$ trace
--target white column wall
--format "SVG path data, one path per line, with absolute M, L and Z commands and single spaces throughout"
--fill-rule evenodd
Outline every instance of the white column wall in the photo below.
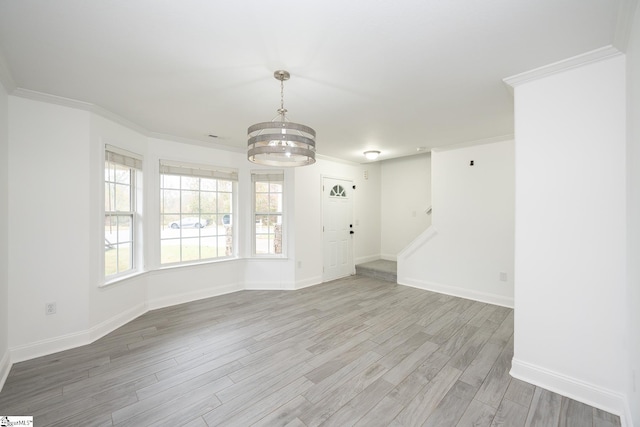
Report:
M 640 116 L 640 7 L 636 7 L 633 28 L 627 53 L 628 126 L 627 155 L 628 186 L 627 191 L 628 249 L 627 261 L 628 269 L 628 306 L 629 320 L 631 324 L 628 340 L 630 344 L 630 366 L 628 375 L 630 379 L 627 388 L 627 399 L 630 405 L 630 416 L 633 420 L 634 425 L 640 426 Z
M 91 228 L 89 199 L 92 189 L 90 185 L 90 125 L 88 112 L 12 96 L 9 99 L 9 196 L 8 200 L 9 288 L 9 344 L 12 354 L 12 362 L 61 349 L 70 344 L 83 343 L 89 326 L 89 305 Z M 45 304 L 52 302 L 57 303 L 57 315 L 45 315 Z
M 516 161 L 515 318 L 515 350 L 512 373 L 516 377 L 618 414 L 622 414 L 629 331 L 626 310 L 626 218 L 625 57 L 620 56 L 565 71 L 522 84 L 515 88 Z
M 510 307 L 513 302 L 514 183 L 514 145 L 512 140 L 498 142 L 475 144 L 456 148 L 433 150 L 431 157 L 432 183 L 432 226 L 400 253 L 398 257 L 398 282 L 406 285 Z
M 382 259 L 396 260 L 398 253 L 431 225 L 431 217 L 426 211 L 431 205 L 431 155 L 428 153 L 388 160 L 381 162 L 381 255 Z
M 8 335 L 9 331 L 9 315 L 8 310 L 9 306 L 8 299 L 9 290 L 8 271 L 9 266 L 8 261 L 8 149 L 8 96 L 2 83 L 0 83 L 0 390 L 4 382 L 9 371 L 10 364 Z

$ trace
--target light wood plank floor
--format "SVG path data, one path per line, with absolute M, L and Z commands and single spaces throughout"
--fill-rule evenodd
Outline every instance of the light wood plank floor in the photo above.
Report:
M 150 312 L 90 345 L 14 365 L 0 396 L 0 415 L 34 415 L 35 426 L 143 426 L 147 425 L 228 426 L 511 426 L 620 426 L 618 417 L 509 377 L 513 346 L 513 310 L 356 276 L 297 291 L 245 291 Z

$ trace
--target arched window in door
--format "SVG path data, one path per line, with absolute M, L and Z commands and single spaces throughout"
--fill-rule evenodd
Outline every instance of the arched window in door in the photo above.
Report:
M 332 197 L 347 197 L 345 188 L 343 186 L 339 185 L 334 185 L 331 190 L 329 196 Z

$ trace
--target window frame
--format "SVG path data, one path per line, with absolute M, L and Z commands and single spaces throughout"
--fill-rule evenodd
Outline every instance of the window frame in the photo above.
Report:
M 105 144 L 104 150 L 102 186 L 103 191 L 102 212 L 103 239 L 102 248 L 103 255 L 101 265 L 103 284 L 109 284 L 130 276 L 139 274 L 143 269 L 142 218 L 142 167 L 143 159 L 141 155 L 111 145 Z M 121 241 L 117 229 L 120 220 L 116 219 L 116 243 L 112 242 L 107 237 L 107 219 L 110 223 L 114 217 L 117 218 L 126 217 L 130 223 L 129 240 Z M 116 195 L 112 196 L 106 191 L 123 185 L 127 185 L 129 190 L 129 211 L 117 210 Z M 116 272 L 107 275 L 107 250 L 113 250 L 112 246 L 116 246 Z M 120 245 L 129 244 L 129 268 L 120 271 Z M 128 168 L 129 177 L 128 184 L 119 183 L 115 177 L 115 169 L 116 165 L 121 167 Z M 107 197 L 109 205 L 113 201 L 115 205 L 115 210 L 107 208 Z M 114 167 L 113 181 L 111 173 L 106 171 Z
M 160 159 L 159 164 L 159 231 L 158 260 L 160 268 L 168 268 L 188 265 L 218 262 L 238 258 L 238 238 L 236 230 L 238 194 L 238 173 L 236 169 L 224 168 L 211 165 L 204 165 Z M 163 242 L 176 241 L 179 248 L 177 261 L 163 261 Z M 186 239 L 198 239 L 198 258 L 184 259 L 183 253 Z M 183 204 L 183 196 L 185 192 L 197 193 L 197 213 L 185 212 Z M 178 211 L 169 213 L 165 211 L 165 192 L 178 192 Z M 203 239 L 212 238 L 215 242 L 216 256 L 203 258 Z M 215 194 L 215 210 L 211 212 L 202 212 L 203 194 Z M 202 230 L 212 223 L 201 226 L 203 216 L 212 216 L 216 229 L 213 234 L 203 235 Z M 228 239 L 229 231 L 231 235 L 231 250 L 229 254 L 220 254 L 220 247 L 219 242 L 221 238 Z M 222 211 L 218 202 L 220 194 L 230 196 L 229 211 Z M 196 179 L 198 183 L 198 188 L 183 188 L 183 178 Z M 165 176 L 177 177 L 180 181 L 178 186 L 171 187 L 164 183 Z M 202 189 L 202 179 L 215 180 L 215 190 Z M 163 236 L 167 231 L 171 222 L 178 222 L 174 232 L 177 236 Z M 190 218 L 197 215 L 198 221 L 192 225 L 186 226 L 182 224 L 185 218 Z M 230 192 L 220 188 L 220 182 L 231 182 Z M 197 230 L 197 236 L 186 235 L 185 230 L 192 233 Z M 167 222 L 165 218 L 174 216 L 177 220 Z M 230 217 L 227 224 L 225 218 L 228 214 Z M 220 231 L 224 227 L 224 234 Z
M 252 209 L 251 214 L 251 238 L 252 242 L 251 247 L 251 253 L 252 257 L 261 258 L 274 258 L 278 259 L 287 257 L 287 250 L 286 237 L 287 233 L 286 224 L 286 184 L 284 170 L 261 170 L 251 170 L 251 196 L 252 200 L 251 205 Z M 279 215 L 281 227 L 280 243 L 281 251 L 280 253 L 271 252 L 272 245 L 268 242 L 267 246 L 270 252 L 266 253 L 257 253 L 257 236 L 265 234 L 268 236 L 271 233 L 257 233 L 257 215 Z M 280 183 L 282 191 L 277 194 L 281 194 L 281 209 L 276 211 L 258 212 L 256 204 L 257 194 L 257 182 Z M 276 233 L 274 230 L 274 244 L 275 246 Z M 268 192 L 263 194 L 271 194 L 270 187 Z

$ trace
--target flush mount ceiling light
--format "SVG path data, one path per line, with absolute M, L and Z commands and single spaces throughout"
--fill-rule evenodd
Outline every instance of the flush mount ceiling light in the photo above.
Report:
M 376 160 L 380 154 L 380 151 L 374 150 L 370 150 L 364 152 L 366 159 L 371 160 Z
M 280 81 L 281 91 L 281 102 L 278 114 L 272 121 L 254 124 L 248 128 L 248 151 L 247 156 L 249 161 L 259 164 L 279 167 L 312 165 L 315 161 L 315 141 L 316 133 L 311 127 L 288 121 L 286 115 L 287 111 L 284 107 L 284 81 L 290 79 L 290 73 L 284 70 L 278 70 L 273 73 L 275 78 Z

